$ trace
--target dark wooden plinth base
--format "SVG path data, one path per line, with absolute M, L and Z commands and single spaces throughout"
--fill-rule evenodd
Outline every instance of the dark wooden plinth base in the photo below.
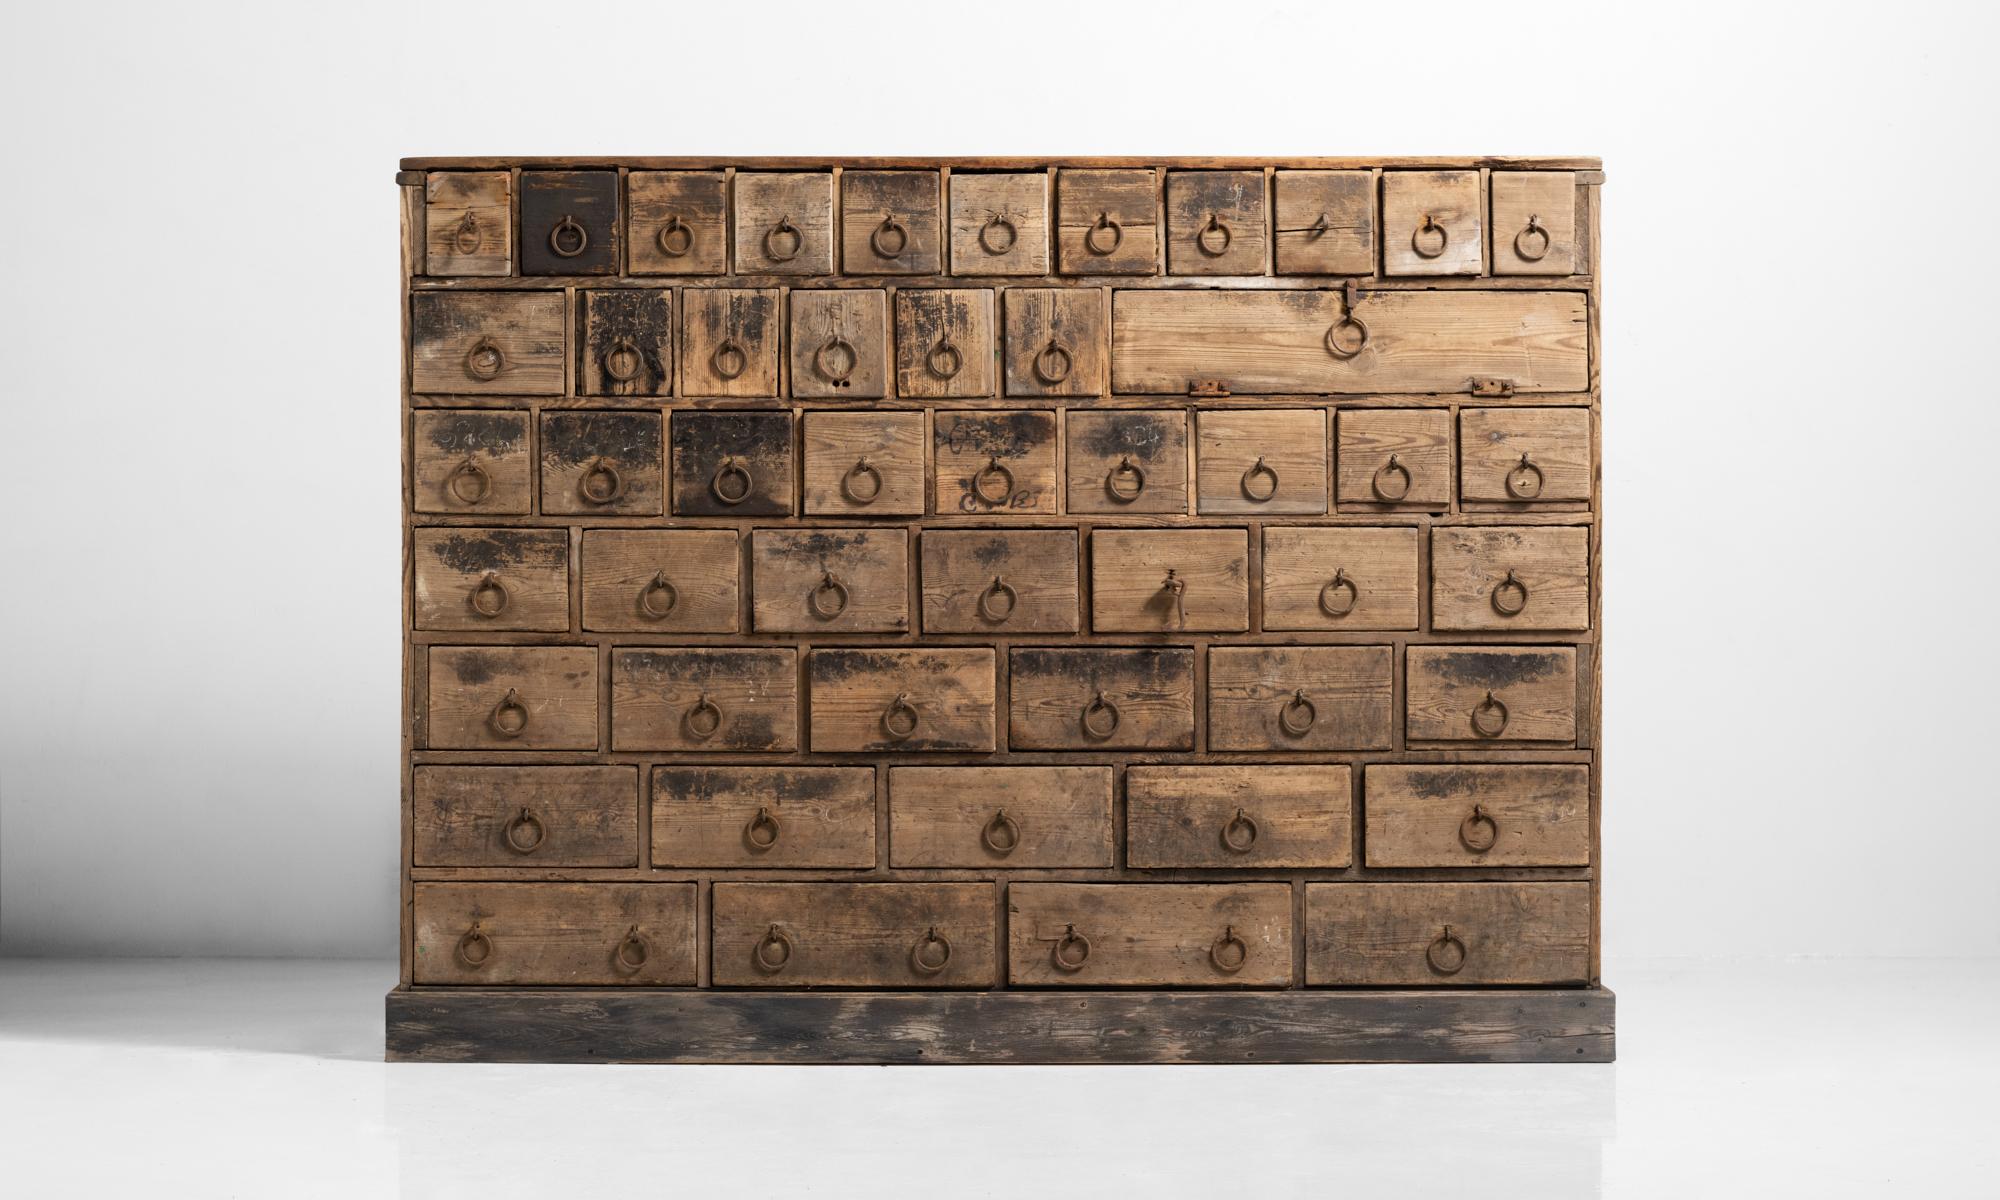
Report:
M 392 991 L 387 998 L 387 1058 L 392 1061 L 922 1064 L 1366 1062 L 1610 1062 L 1614 1056 L 1614 996 L 1605 989 L 1210 992 L 769 993 L 667 990 L 430 988 Z

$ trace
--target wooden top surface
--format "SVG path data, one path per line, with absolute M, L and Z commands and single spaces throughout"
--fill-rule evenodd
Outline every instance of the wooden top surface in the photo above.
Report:
M 1049 166 L 1214 169 L 1260 169 L 1267 166 L 1300 169 L 1478 169 L 1601 170 L 1602 159 L 1592 156 L 1358 156 L 1328 157 L 1271 155 L 1255 156 L 1055 156 L 1033 157 L 865 156 L 798 157 L 591 155 L 587 156 L 419 156 L 402 158 L 400 170 L 570 169 L 575 168 L 691 169 L 729 167 L 756 169 L 899 168 L 989 170 L 1043 169 Z

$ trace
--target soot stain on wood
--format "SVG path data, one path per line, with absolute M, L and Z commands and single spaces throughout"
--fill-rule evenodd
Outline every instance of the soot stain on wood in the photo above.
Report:
M 1562 655 L 1544 652 L 1505 652 L 1455 651 L 1433 657 L 1424 666 L 1424 671 L 1451 685 L 1494 689 L 1531 683 L 1556 675 L 1563 667 Z
M 461 412 L 427 422 L 427 433 L 433 447 L 447 453 L 482 450 L 494 455 L 513 453 L 521 448 L 527 437 L 527 415 L 517 413 Z
M 1473 772 L 1455 768 L 1440 768 L 1412 772 L 1404 777 L 1411 794 L 1421 799 L 1434 800 L 1449 799 L 1473 794 L 1479 789 L 1479 777 Z
M 631 467 L 657 467 L 660 462 L 660 415 L 656 413 L 595 412 L 544 414 L 542 456 L 545 462 L 575 466 L 600 458 L 612 459 Z
M 760 348 L 766 338 L 772 314 L 773 298 L 762 292 L 751 290 L 727 290 L 723 291 L 689 293 L 703 297 L 700 319 L 710 345 L 718 344 L 726 338 L 740 342 L 748 353 Z
M 476 574 L 531 563 L 539 567 L 557 566 L 567 559 L 567 534 L 561 531 L 489 530 L 479 532 L 455 533 L 434 544 L 432 553 L 450 570 L 464 574 Z
M 453 675 L 463 684 L 480 687 L 505 674 L 508 668 L 506 661 L 497 653 L 475 650 L 462 650 L 450 654 L 445 660 Z
M 1049 442 L 1053 437 L 1054 419 L 1051 413 L 1037 409 L 983 414 L 952 414 L 950 419 L 938 418 L 934 439 L 939 449 L 953 454 L 1011 458 L 1024 457 Z
M 633 650 L 620 653 L 617 666 L 628 676 L 658 683 L 671 683 L 681 679 L 702 684 L 723 681 L 755 683 L 790 673 L 793 654 L 789 650 L 717 649 L 713 650 Z
M 791 435 L 788 412 L 707 413 L 676 413 L 671 428 L 676 459 L 687 471 L 700 473 L 700 482 L 705 488 L 708 476 L 726 456 L 746 457 L 771 465 L 788 465 Z
M 1152 461 L 1178 439 L 1171 437 L 1171 416 L 1151 413 L 1110 413 L 1082 422 L 1081 447 L 1094 458 L 1115 459 L 1125 455 Z
M 671 331 L 670 294 L 663 289 L 619 289 L 584 292 L 587 339 L 586 361 L 591 364 L 600 389 L 611 389 L 621 394 L 658 392 L 667 377 L 665 348 Z M 638 349 L 643 365 L 639 377 L 621 382 L 611 378 L 604 361 L 621 341 L 630 343 Z
M 972 560 L 983 567 L 998 568 L 1009 564 L 1013 557 L 1013 545 L 1004 534 L 987 537 L 969 540 L 967 551 Z
M 873 531 L 816 530 L 808 532 L 784 533 L 773 540 L 773 549 L 780 556 L 804 561 L 823 562 L 827 559 L 842 556 L 845 551 L 869 546 Z

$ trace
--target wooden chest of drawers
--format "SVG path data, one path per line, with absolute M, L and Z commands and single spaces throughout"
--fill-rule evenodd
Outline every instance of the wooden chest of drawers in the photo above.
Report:
M 707 1061 L 1601 1061 L 1612 1057 L 1613 997 L 1599 985 L 1598 164 L 1593 160 L 458 160 L 403 163 L 405 726 L 402 982 L 387 1000 L 391 1058 Z

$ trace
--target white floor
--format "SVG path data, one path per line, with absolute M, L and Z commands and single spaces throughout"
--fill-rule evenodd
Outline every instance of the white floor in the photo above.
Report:
M 921 1068 L 387 1066 L 381 1062 L 381 1001 L 394 969 L 382 963 L 272 961 L 11 961 L 0 960 L 0 1186 L 9 1196 L 478 1197 L 643 1193 L 698 1196 L 1479 1196 L 1483 1197 L 1706 1196 L 1999 1196 L 2000 962 L 1615 963 L 1606 978 L 1619 993 L 1619 1062 L 1613 1066 Z

